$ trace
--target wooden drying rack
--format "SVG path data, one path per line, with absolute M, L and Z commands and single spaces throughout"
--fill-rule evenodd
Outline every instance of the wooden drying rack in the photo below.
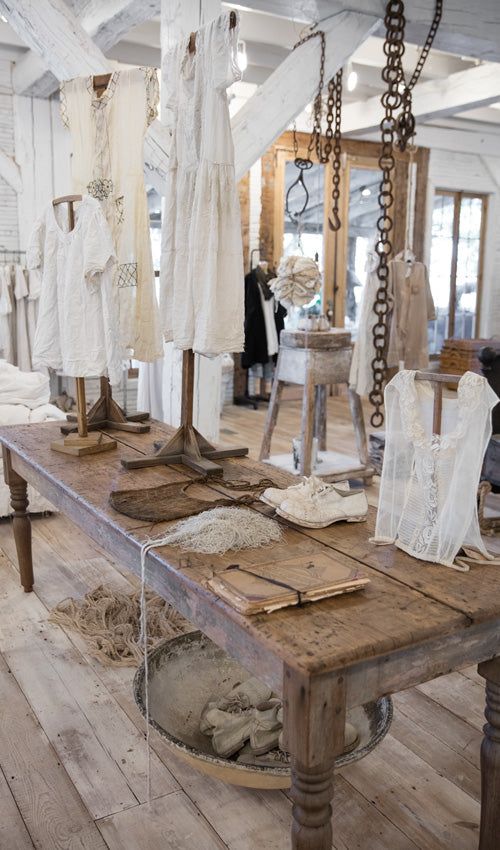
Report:
M 183 352 L 182 375 L 181 424 L 171 439 L 166 443 L 158 447 L 154 454 L 140 459 L 121 460 L 122 464 L 126 469 L 135 469 L 160 465 L 183 464 L 206 476 L 220 476 L 223 472 L 222 467 L 213 461 L 219 459 L 244 456 L 248 454 L 248 448 L 215 449 L 193 426 L 195 356 L 192 349 Z M 189 43 L 189 53 L 196 53 L 196 33 L 191 33 Z M 235 28 L 237 21 L 236 12 L 230 11 L 230 28 Z M 96 78 L 100 82 L 102 78 Z

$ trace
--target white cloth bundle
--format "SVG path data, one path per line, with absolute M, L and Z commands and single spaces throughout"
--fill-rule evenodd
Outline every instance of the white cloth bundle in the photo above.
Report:
M 321 274 L 317 264 L 313 259 L 299 255 L 291 255 L 282 258 L 279 265 L 276 279 L 270 283 L 270 287 L 278 301 L 286 307 L 302 307 L 310 303 L 316 294 L 320 292 L 322 283 Z
M 48 403 L 50 395 L 49 377 L 39 372 L 25 372 L 4 360 L 0 360 L 0 405 L 23 405 L 32 409 Z

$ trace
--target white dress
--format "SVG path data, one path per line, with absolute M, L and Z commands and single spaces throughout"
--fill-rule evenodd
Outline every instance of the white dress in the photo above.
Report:
M 356 391 L 359 396 L 369 395 L 373 387 L 373 376 L 371 362 L 375 355 L 373 335 L 373 329 L 378 319 L 373 308 L 380 283 L 377 275 L 378 259 L 374 252 L 369 252 L 367 259 L 366 267 L 367 277 L 363 290 L 360 308 L 360 315 L 357 336 L 354 346 L 349 378 L 350 387 Z
M 167 54 L 162 82 L 167 92 L 168 124 L 173 132 L 167 177 L 165 213 L 162 230 L 162 252 L 160 286 L 160 311 L 165 341 L 173 341 L 178 349 L 192 348 L 200 354 L 212 355 L 244 350 L 244 283 L 239 201 L 234 172 L 234 155 L 226 88 L 241 76 L 235 60 L 239 27 L 230 28 L 230 14 L 226 12 L 196 32 L 196 53 L 188 52 L 189 38 L 185 38 Z
M 114 275 L 115 286 L 118 291 L 120 310 L 120 337 L 124 349 L 129 349 L 137 360 L 151 361 L 163 355 L 152 259 L 148 209 L 143 172 L 143 147 L 146 130 L 156 116 L 159 92 L 156 70 L 149 68 L 137 68 L 129 70 L 114 71 L 104 93 L 99 98 L 93 90 L 93 77 L 77 78 L 61 85 L 61 113 L 64 123 L 71 130 L 73 188 L 76 193 L 87 193 L 100 200 L 113 235 L 117 264 Z
M 27 255 L 28 268 L 41 268 L 42 276 L 39 310 L 32 361 L 35 369 L 52 368 L 65 375 L 76 377 L 93 377 L 108 374 L 111 384 L 119 384 L 122 374 L 121 348 L 118 333 L 118 305 L 112 278 L 114 250 L 110 231 L 98 201 L 87 195 L 75 209 L 75 225 L 72 231 L 65 230 L 58 220 L 63 210 L 50 204 L 35 225 Z
M 477 553 L 475 558 L 492 560 L 481 539 L 477 509 L 477 492 L 484 455 L 492 431 L 491 412 L 499 400 L 484 377 L 468 371 L 461 377 L 456 398 L 443 398 L 441 435 L 432 435 L 433 392 L 428 382 L 415 382 L 415 371 L 400 371 L 385 388 L 386 440 L 374 542 L 381 544 L 395 543 L 398 547 L 417 558 L 461 569 L 468 569 L 465 559 L 455 559 L 460 549 Z

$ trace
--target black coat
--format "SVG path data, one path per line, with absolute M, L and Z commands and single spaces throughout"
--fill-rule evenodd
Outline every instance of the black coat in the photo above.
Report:
M 267 364 L 269 360 L 265 323 L 260 294 L 260 286 L 259 277 L 263 276 L 261 270 L 253 269 L 245 277 L 245 345 L 244 352 L 241 356 L 241 363 L 244 368 L 249 368 L 255 364 Z M 275 315 L 275 320 L 278 338 L 284 326 L 284 319 L 288 311 L 279 303 Z M 272 295 L 266 283 L 262 281 L 264 297 Z M 272 279 L 270 275 L 268 279 Z

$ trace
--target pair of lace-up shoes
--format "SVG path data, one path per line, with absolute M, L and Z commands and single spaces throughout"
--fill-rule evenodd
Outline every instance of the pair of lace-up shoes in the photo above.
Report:
M 277 514 L 301 526 L 313 528 L 323 528 L 340 521 L 355 522 L 361 522 L 367 520 L 368 504 L 364 490 L 351 491 L 348 482 L 330 484 L 313 475 L 301 482 L 286 489 L 268 488 L 261 495 L 261 500 L 275 509 Z

